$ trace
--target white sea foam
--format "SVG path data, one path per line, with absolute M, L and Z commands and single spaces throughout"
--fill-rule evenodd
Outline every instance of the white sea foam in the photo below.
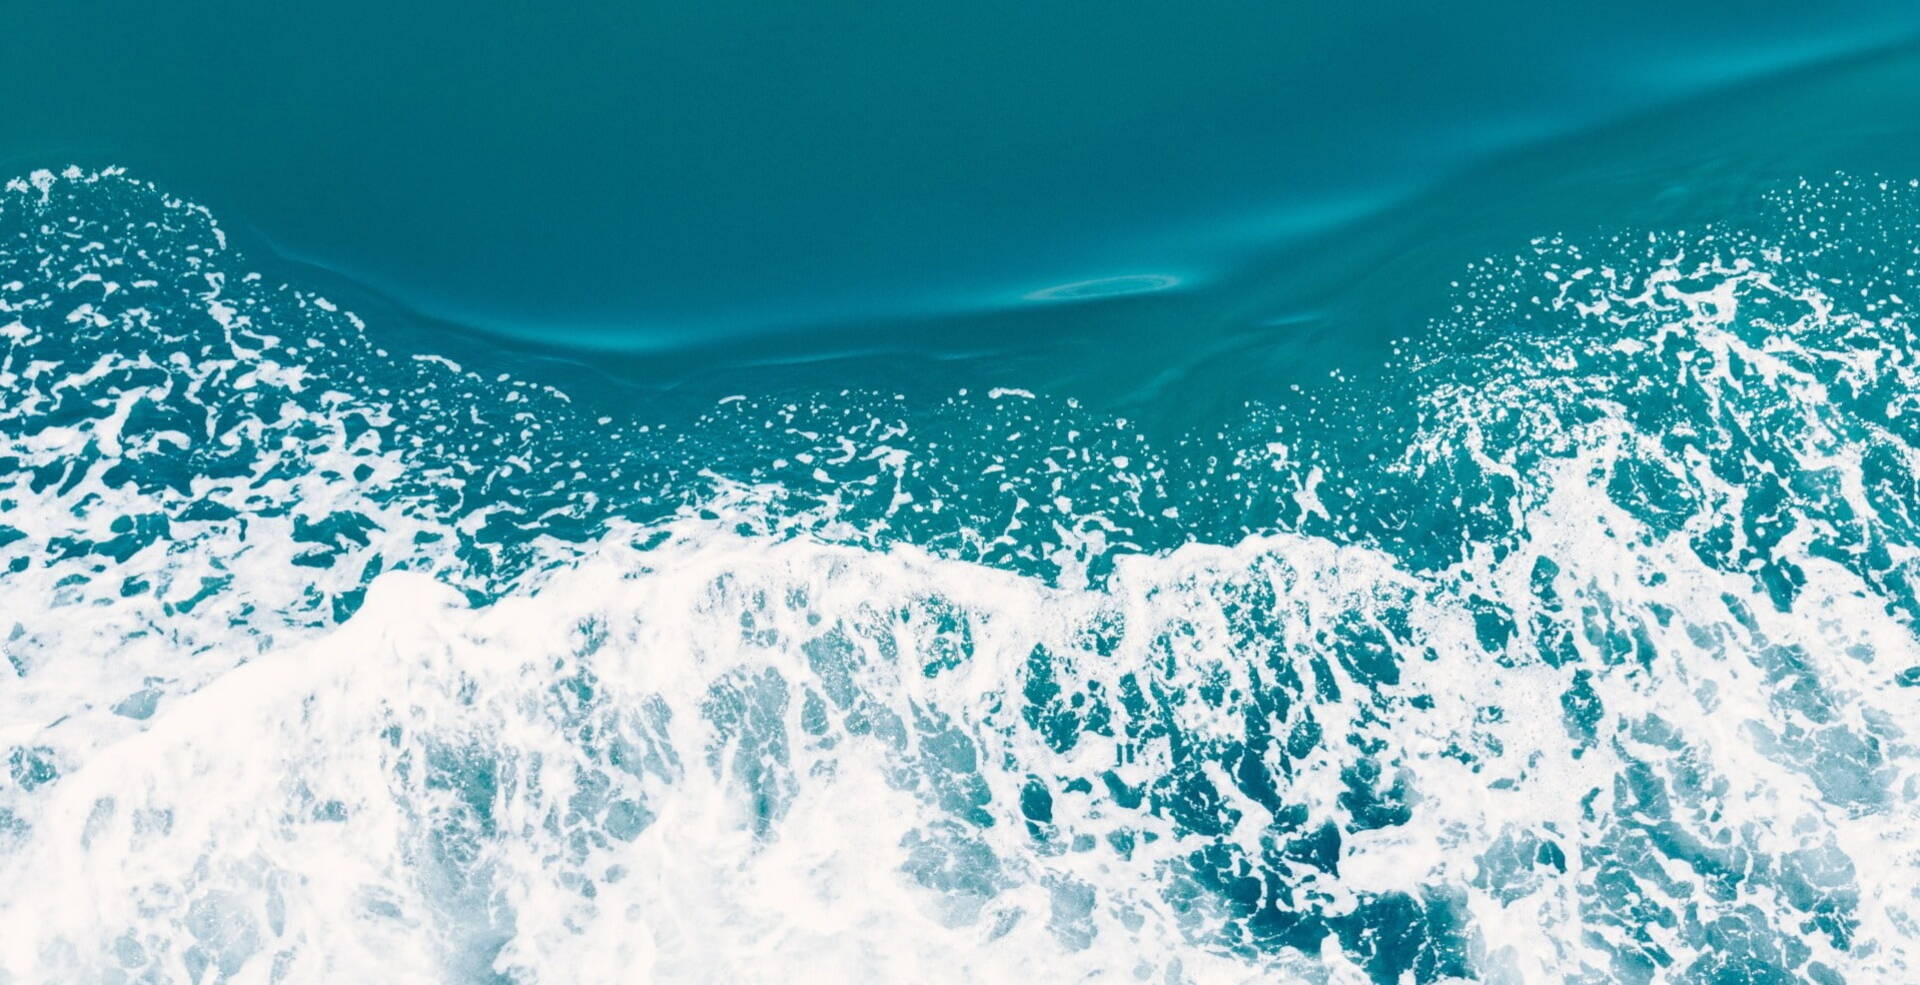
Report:
M 54 272 L 100 305 L 46 305 L 24 284 L 0 292 L 3 384 L 0 649 L 14 673 L 0 692 L 0 982 L 230 982 L 1379 981 L 1390 934 L 1411 938 L 1408 980 L 1695 982 L 1754 969 L 1819 969 L 1850 982 L 1910 981 L 1920 969 L 1920 762 L 1906 724 L 1920 716 L 1919 651 L 1899 588 L 1917 569 L 1883 462 L 1920 463 L 1893 425 L 1916 392 L 1902 317 L 1796 279 L 1766 252 L 1653 262 L 1626 274 L 1547 247 L 1468 291 L 1533 292 L 1592 331 L 1497 353 L 1487 373 L 1450 377 L 1415 359 L 1405 367 L 1421 420 L 1387 465 L 1441 521 L 1482 524 L 1423 564 L 1346 535 L 1341 483 L 1304 437 L 1250 442 L 1216 477 L 1279 476 L 1268 490 L 1294 528 L 1149 551 L 1119 550 L 1049 447 L 1007 527 L 1051 524 L 1052 565 L 1031 572 L 863 534 L 842 488 L 797 508 L 779 483 L 703 476 L 712 493 L 663 520 L 620 519 L 570 540 L 542 528 L 597 506 L 598 486 L 556 505 L 463 499 L 504 473 L 564 488 L 585 469 L 537 441 L 559 418 L 534 387 L 499 381 L 513 399 L 473 400 L 476 372 L 421 358 L 408 381 L 316 369 L 242 278 L 208 276 L 194 286 L 218 339 L 177 345 L 179 312 L 107 311 L 106 284 Z M 925 451 L 906 425 L 873 415 L 866 430 L 819 434 L 793 459 L 829 487 L 860 467 L 895 523 L 921 505 L 904 479 Z M 115 472 L 191 448 L 233 451 L 237 467 L 130 482 Z M 1683 415 L 1631 407 L 1621 368 L 1660 367 Z M 504 576 L 472 560 L 492 524 L 511 524 L 525 557 Z M 153 343 L 44 358 L 61 326 Z M 998 456 L 1050 406 L 1027 391 L 994 390 L 1027 415 L 991 437 Z M 42 201 L 63 187 L 49 172 L 10 193 Z M 1860 394 L 1884 394 L 1886 421 L 1846 406 Z M 1797 496 L 1760 510 L 1778 478 Z M 204 422 L 152 415 L 205 405 Z
M 1124 762 L 1121 776 L 1145 782 L 1167 767 L 1165 750 L 1091 736 L 1065 756 L 1018 727 L 1009 703 L 1036 644 L 1070 655 L 1077 685 L 1151 668 L 1169 690 L 1190 692 L 1215 673 L 1250 687 L 1220 609 L 1249 578 L 1270 584 L 1289 631 L 1405 604 L 1431 658 L 1407 666 L 1404 687 L 1432 695 L 1432 708 L 1391 722 L 1391 740 L 1416 775 L 1422 803 L 1408 823 L 1363 833 L 1343 845 L 1338 882 L 1310 882 L 1332 900 L 1439 884 L 1465 887 L 1487 970 L 1534 982 L 1607 961 L 1579 940 L 1581 860 L 1516 900 L 1471 887 L 1478 861 L 1504 833 L 1553 831 L 1570 845 L 1604 840 L 1619 760 L 1604 746 L 1585 748 L 1562 727 L 1558 697 L 1573 669 L 1500 665 L 1474 644 L 1471 617 L 1454 593 L 1365 550 L 1289 535 L 1125 560 L 1107 589 L 1071 591 L 924 554 L 743 538 L 710 521 L 684 521 L 648 552 L 616 536 L 539 591 L 476 610 L 432 579 L 400 572 L 376 578 L 363 609 L 337 632 L 246 661 L 133 726 L 81 701 L 41 741 L 84 735 L 80 760 L 25 817 L 35 834 L 3 860 L 6 885 L 40 887 L 7 900 L 4 965 L 19 981 L 106 980 L 129 953 L 191 955 L 241 981 L 476 980 L 492 970 L 530 981 L 627 980 L 694 981 L 1269 980 L 1289 965 L 1302 979 L 1363 981 L 1330 946 L 1323 970 L 1279 954 L 1278 969 L 1206 946 L 1203 919 L 1168 905 L 1158 877 L 1198 840 L 1100 796 L 1055 799 L 1061 836 L 1155 829 L 1164 840 L 1124 861 L 1105 848 L 1057 853 L 1035 845 L 1006 806 L 1019 803 L 1023 770 L 1081 775 Z M 1920 660 L 1909 633 L 1875 609 L 1850 574 L 1814 567 L 1807 616 L 1752 607 L 1751 629 L 1728 618 L 1721 596 L 1752 597 L 1746 578 L 1706 569 L 1677 544 L 1635 542 L 1631 520 L 1579 481 L 1562 481 L 1534 527 L 1540 554 L 1585 559 L 1560 577 L 1627 613 L 1665 606 L 1690 615 L 1650 631 L 1659 662 L 1603 677 L 1595 687 L 1623 746 L 1648 757 L 1679 755 L 1721 783 L 1714 809 L 1755 848 L 1857 885 L 1861 943 L 1850 955 L 1815 946 L 1828 966 L 1885 981 L 1914 968 L 1917 827 L 1911 814 L 1832 802 L 1805 763 L 1754 740 L 1787 721 L 1757 647 L 1799 645 L 1854 729 L 1920 714 L 1915 689 L 1888 686 L 1890 671 Z M 1302 761 L 1286 795 L 1338 812 L 1338 753 Z M 945 637 L 926 615 L 933 600 L 971 626 L 970 658 L 939 674 L 922 673 Z M 966 827 L 930 790 L 976 777 L 991 795 L 993 827 Z M 1522 598 L 1533 552 L 1472 571 L 1475 583 Z M 1240 721 L 1200 704 L 1176 711 L 1189 738 L 1243 733 Z M 1360 723 L 1368 688 L 1345 678 L 1348 702 L 1317 708 L 1328 735 Z M 139 684 L 125 671 L 77 666 L 76 690 L 112 696 Z M 1484 770 L 1448 757 L 1448 746 L 1476 733 L 1506 747 Z M 841 715 L 856 705 L 899 722 L 892 736 L 850 734 Z M 1241 796 L 1238 838 L 1257 851 L 1267 813 Z M 1126 627 L 1119 646 L 1097 655 L 1075 642 L 1101 623 Z M 1662 719 L 1687 742 L 1679 751 L 1641 742 L 1635 728 Z M 1884 788 L 1908 797 L 1917 778 L 1904 757 Z M 1759 889 L 1722 905 L 1780 908 Z M 1476 716 L 1496 696 L 1507 717 L 1489 724 Z M 940 879 L 912 877 L 930 852 Z M 808 703 L 828 709 L 813 732 Z

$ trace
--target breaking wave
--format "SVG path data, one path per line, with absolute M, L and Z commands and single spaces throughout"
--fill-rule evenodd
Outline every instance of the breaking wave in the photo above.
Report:
M 1918 298 L 1915 187 L 1838 177 L 1769 195 L 1751 227 L 1544 239 L 1469 269 L 1447 314 L 1370 365 L 1279 392 L 1214 432 L 1163 443 L 1061 396 L 1000 390 L 930 401 L 872 391 L 743 397 L 683 416 L 527 380 L 507 359 L 412 351 L 318 294 L 250 270 L 206 211 L 120 173 L 71 170 L 15 180 L 0 199 L 0 932 L 0 982 L 1112 981 L 1874 983 L 1920 975 L 1920 759 L 1905 724 L 1919 720 L 1920 373 L 1907 296 Z

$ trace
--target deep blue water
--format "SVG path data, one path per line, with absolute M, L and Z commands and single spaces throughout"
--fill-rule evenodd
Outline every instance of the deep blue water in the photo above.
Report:
M 0 983 L 1063 981 L 1397 983 L 1884 983 L 1920 977 L 1920 430 L 1920 235 L 1920 9 L 1907 4 L 1534 6 L 886 5 L 195 5 L 190 9 L 84 2 L 8 15 L 0 258 Z

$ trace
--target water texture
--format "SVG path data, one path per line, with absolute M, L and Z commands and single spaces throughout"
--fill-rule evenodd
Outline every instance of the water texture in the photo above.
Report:
M 276 254 L 270 210 L 226 216 L 153 173 L 109 164 L 22 168 L 0 198 L 0 983 L 665 982 L 1635 983 L 1872 985 L 1920 978 L 1920 570 L 1920 165 L 1896 174 L 1905 145 L 1862 117 L 1832 124 L 1834 155 L 1887 168 L 1836 172 L 1801 142 L 1778 157 L 1729 156 L 1713 131 L 1908 78 L 1912 52 L 1863 53 L 1442 173 L 1396 209 L 1233 264 L 1069 271 L 1017 254 L 1033 279 L 964 317 L 930 304 L 905 323 L 877 300 L 860 330 L 797 335 L 778 324 L 667 350 L 642 318 L 615 357 L 582 356 L 580 310 L 617 304 L 645 278 L 503 335 L 484 330 L 555 287 L 532 266 L 511 303 L 474 293 L 489 318 L 461 327 L 421 298 L 460 287 L 422 277 L 414 295 Z M 1660 83 L 1673 90 L 1725 80 L 1696 56 Z M 774 278 L 750 289 L 798 311 Z

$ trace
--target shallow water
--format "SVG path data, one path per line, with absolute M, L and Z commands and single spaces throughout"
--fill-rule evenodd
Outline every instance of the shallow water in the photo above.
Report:
M 964 13 L 591 10 L 560 21 L 513 13 L 206 6 L 191 12 L 60 7 L 22 28 L 0 242 L 0 982 L 1066 981 L 1396 983 L 1897 983 L 1920 972 L 1920 638 L 1920 381 L 1910 304 L 1920 300 L 1920 57 L 1904 6 L 1711 17 L 1651 6 L 1603 22 L 1485 7 L 1421 20 L 1381 7 L 1329 15 L 1223 5 L 1172 16 L 981 8 Z

